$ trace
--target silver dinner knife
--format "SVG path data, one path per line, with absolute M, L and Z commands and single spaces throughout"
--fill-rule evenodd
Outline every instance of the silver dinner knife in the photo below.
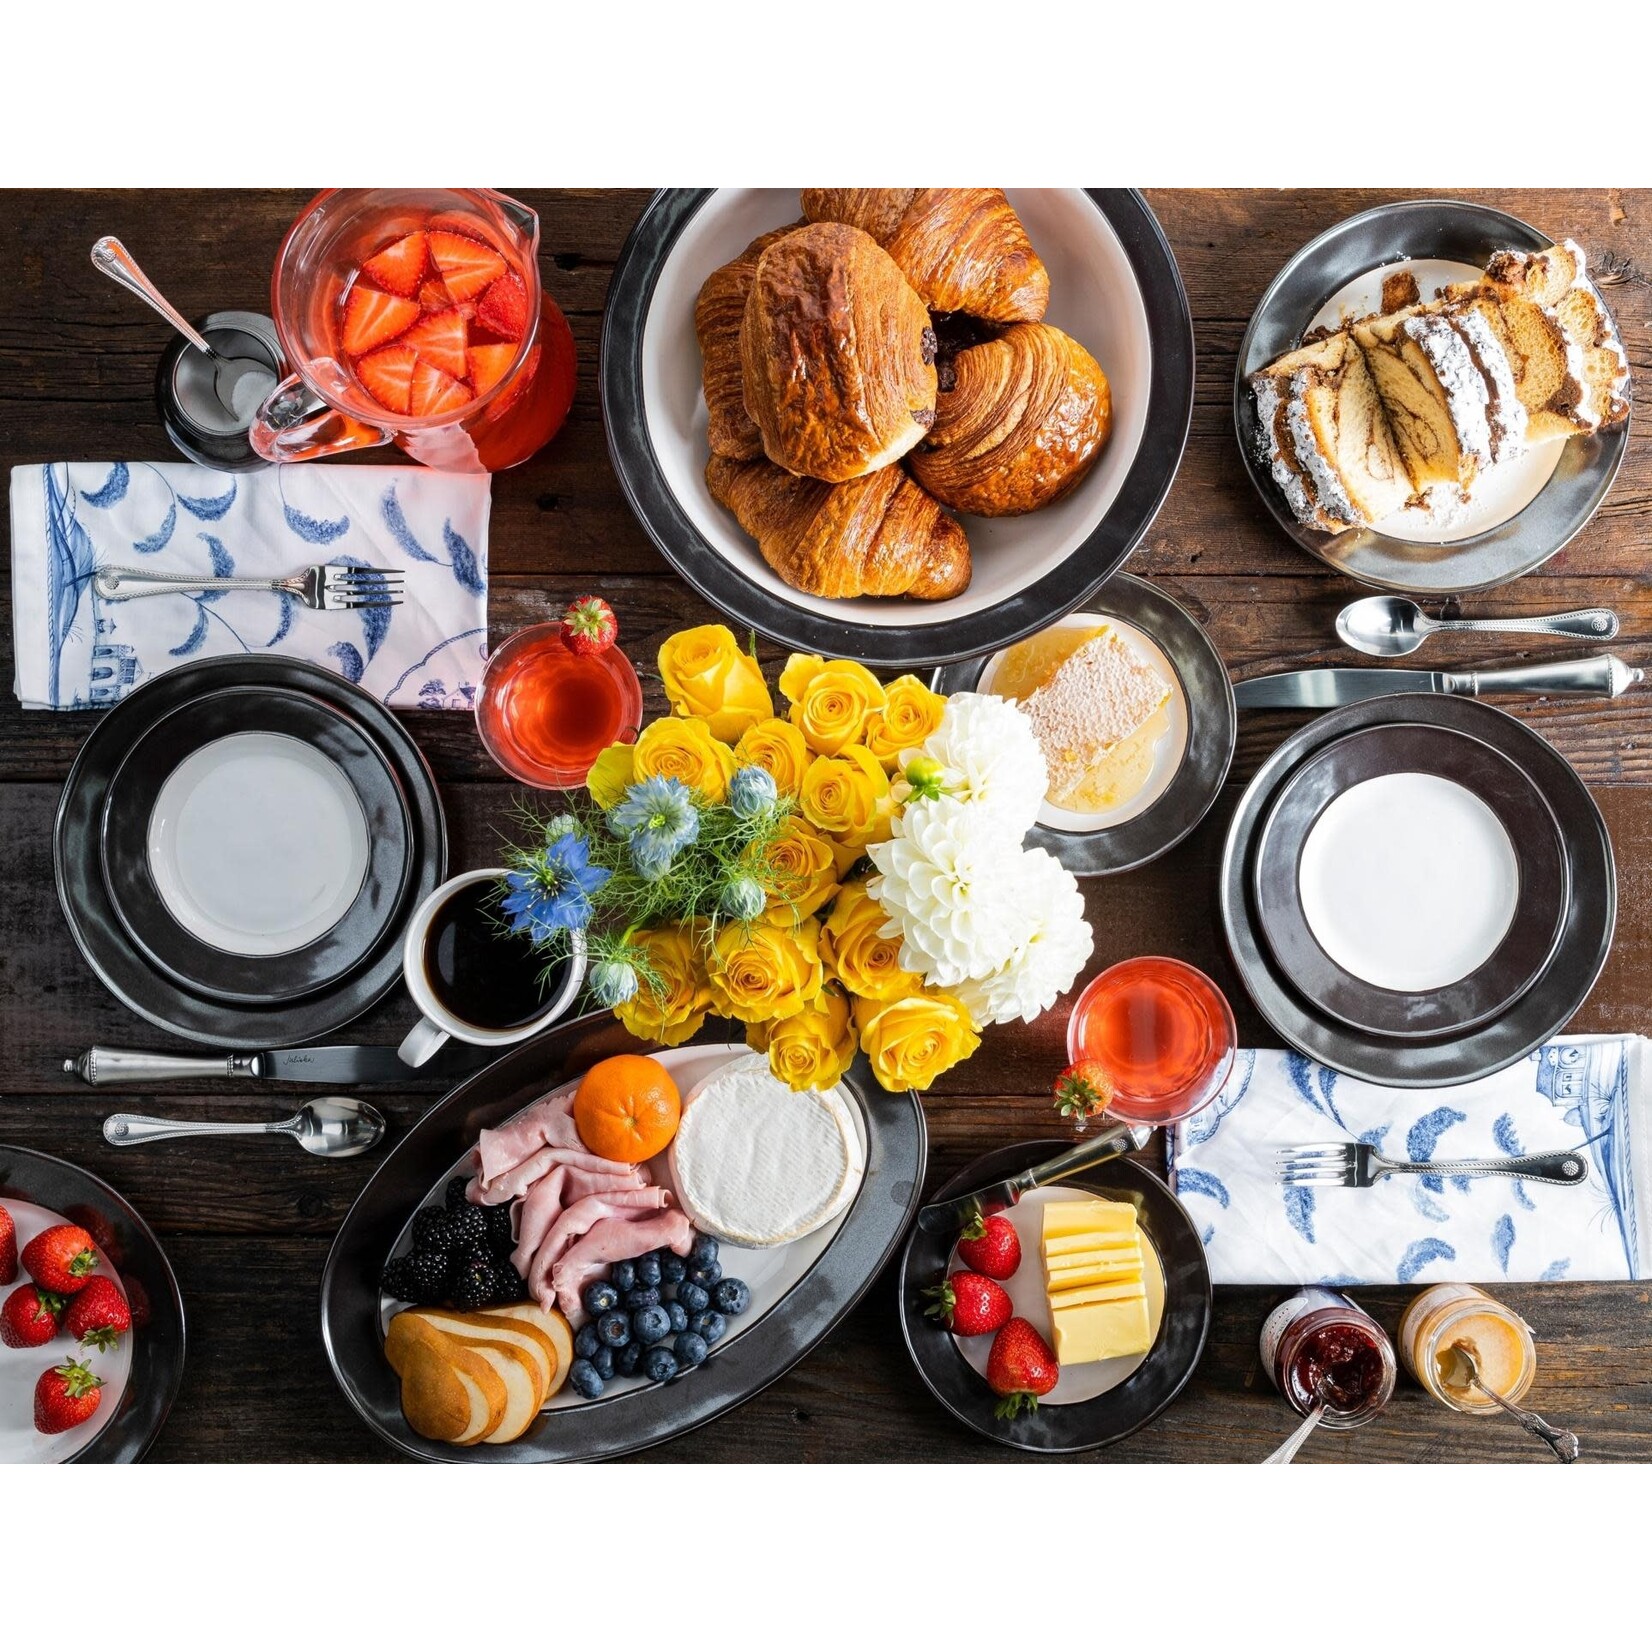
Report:
M 1430 671 L 1390 668 L 1324 668 L 1278 673 L 1245 680 L 1234 684 L 1235 703 L 1242 708 L 1328 709 L 1387 695 L 1424 692 L 1473 697 L 1498 694 L 1617 697 L 1642 681 L 1644 673 L 1611 653 L 1521 667 L 1462 671 Z
M 953 1200 L 923 1206 L 917 1217 L 918 1228 L 931 1233 L 956 1232 L 984 1207 L 1013 1207 L 1028 1191 L 1066 1178 L 1106 1161 L 1147 1145 L 1153 1134 L 1148 1126 L 1116 1122 L 1072 1148 L 1005 1181 L 978 1189 Z
M 390 1083 L 412 1085 L 467 1076 L 500 1054 L 453 1040 L 419 1068 L 406 1065 L 393 1046 L 345 1045 L 192 1056 L 95 1046 L 63 1064 L 63 1071 L 75 1073 L 91 1085 L 133 1087 L 189 1079 L 252 1079 L 333 1084 Z

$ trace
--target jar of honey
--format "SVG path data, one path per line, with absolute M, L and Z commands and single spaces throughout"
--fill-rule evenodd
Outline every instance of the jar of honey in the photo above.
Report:
M 1265 1322 L 1261 1334 L 1261 1360 L 1278 1388 L 1297 1412 L 1305 1416 L 1323 1400 L 1322 1427 L 1340 1430 L 1360 1426 L 1382 1411 L 1393 1394 L 1398 1370 L 1393 1344 L 1379 1323 L 1342 1293 L 1321 1287 L 1307 1287 L 1276 1307 Z
M 1517 1403 L 1531 1387 L 1536 1373 L 1536 1351 L 1530 1328 L 1513 1311 L 1473 1285 L 1440 1283 L 1422 1292 L 1409 1305 L 1400 1323 L 1399 1340 L 1405 1366 L 1425 1390 L 1452 1409 L 1471 1414 L 1489 1414 L 1499 1410 L 1494 1401 L 1467 1384 L 1463 1364 L 1452 1358 L 1453 1347 L 1462 1346 L 1473 1355 L 1483 1385 Z

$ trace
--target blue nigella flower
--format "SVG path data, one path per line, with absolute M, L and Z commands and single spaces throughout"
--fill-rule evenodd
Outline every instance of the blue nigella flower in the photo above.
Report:
M 674 777 L 655 776 L 627 787 L 625 800 L 609 812 L 608 823 L 615 835 L 628 842 L 633 863 L 644 878 L 656 879 L 666 874 L 677 851 L 697 841 L 701 822 L 690 790 Z
M 724 885 L 719 898 L 719 906 L 724 913 L 737 920 L 748 921 L 756 918 L 764 909 L 767 903 L 765 892 L 756 879 L 747 874 L 737 874 Z
M 602 960 L 593 965 L 588 978 L 591 990 L 603 1007 L 611 1009 L 631 1000 L 638 991 L 638 976 L 632 965 L 620 960 Z
M 748 765 L 736 771 L 728 784 L 727 800 L 734 814 L 743 819 L 754 818 L 773 806 L 778 798 L 778 790 L 772 775 L 757 765 Z
M 501 904 L 511 919 L 513 931 L 527 931 L 535 943 L 542 943 L 563 931 L 585 929 L 592 912 L 590 897 L 610 878 L 608 869 L 590 866 L 588 844 L 574 833 L 563 833 L 534 856 L 527 868 L 507 874 L 508 893 Z

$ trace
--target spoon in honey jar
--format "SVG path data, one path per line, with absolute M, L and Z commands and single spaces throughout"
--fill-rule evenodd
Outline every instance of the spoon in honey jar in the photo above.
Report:
M 1263 1460 L 1264 1464 L 1287 1464 L 1291 1462 L 1323 1419 L 1326 1406 L 1322 1377 L 1315 1387 L 1313 1405 L 1298 1428 L 1276 1450 Z
M 1475 1389 L 1517 1420 L 1524 1429 L 1547 1444 L 1561 1462 L 1575 1462 L 1580 1454 L 1579 1441 L 1573 1432 L 1555 1428 L 1534 1412 L 1518 1406 L 1485 1384 L 1480 1376 L 1478 1364 L 1471 1350 L 1462 1343 L 1454 1343 L 1440 1354 L 1441 1377 L 1450 1387 Z

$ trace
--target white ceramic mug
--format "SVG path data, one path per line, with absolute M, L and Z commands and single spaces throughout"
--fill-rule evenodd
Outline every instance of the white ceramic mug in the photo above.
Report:
M 562 988 L 539 1016 L 525 1024 L 505 1029 L 479 1027 L 452 1014 L 436 997 L 425 966 L 426 941 L 430 925 L 440 907 L 457 891 L 474 883 L 501 883 L 508 874 L 502 867 L 472 871 L 450 879 L 431 892 L 414 912 L 403 942 L 403 978 L 422 1017 L 401 1042 L 398 1053 L 405 1064 L 416 1068 L 429 1060 L 450 1037 L 478 1046 L 503 1046 L 520 1042 L 548 1028 L 561 1018 L 578 993 L 586 969 L 586 950 L 583 932 L 572 932 L 567 974 Z

